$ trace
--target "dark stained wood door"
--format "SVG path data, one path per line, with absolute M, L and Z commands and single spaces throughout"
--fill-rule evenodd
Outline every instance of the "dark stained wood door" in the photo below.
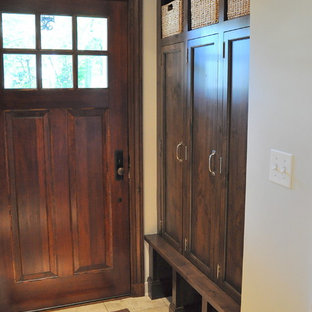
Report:
M 220 237 L 224 243 L 220 245 L 221 258 L 220 263 L 222 267 L 220 279 L 221 285 L 239 302 L 241 293 L 243 258 L 244 232 L 245 198 L 246 176 L 247 144 L 248 102 L 249 86 L 249 53 L 250 47 L 249 28 L 239 30 L 231 31 L 224 34 L 225 50 L 225 61 L 224 74 L 227 85 L 224 96 L 225 108 L 224 116 L 227 127 L 225 127 L 225 135 L 226 151 L 223 155 L 227 155 L 225 170 L 224 169 L 225 185 L 223 197 L 224 201 L 222 206 L 221 231 Z
M 177 250 L 182 251 L 183 245 L 183 204 L 183 200 L 184 170 L 187 154 L 186 156 L 187 149 L 184 137 L 184 115 L 186 107 L 184 97 L 184 65 L 185 59 L 184 54 L 184 43 L 167 46 L 162 49 L 162 70 L 161 74 L 162 92 L 162 120 L 163 142 L 160 144 L 163 146 L 162 153 L 162 162 L 163 166 L 162 175 L 162 231 L 163 235 Z
M 219 142 L 218 125 L 218 72 L 219 56 L 218 35 L 214 35 L 207 37 L 194 40 L 190 40 L 188 46 L 190 58 L 189 64 L 190 96 L 189 112 L 191 129 L 190 139 L 191 149 L 190 168 L 189 173 L 190 188 L 189 208 L 187 213 L 189 222 L 188 232 L 189 234 L 186 255 L 203 271 L 212 278 L 214 273 L 216 234 L 216 215 L 218 199 L 219 154 L 218 149 Z
M 77 58 L 80 53 L 75 45 L 77 38 L 73 34 L 73 49 L 63 53 L 73 55 L 73 88 L 67 89 L 41 89 L 40 65 L 37 66 L 37 88 L 25 90 L 4 89 L 3 76 L 3 53 L 20 53 L 1 47 L 0 136 L 0 287 L 1 293 L 0 311 L 24 311 L 129 294 L 130 290 L 129 225 L 127 167 L 128 169 L 127 127 L 127 1 L 81 1 L 11 0 L 1 2 L 1 12 L 36 14 L 37 23 L 39 14 L 72 16 L 74 30 L 77 16 L 104 17 L 108 19 L 108 50 L 104 53 L 108 60 L 108 87 L 82 89 L 77 82 Z M 122 179 L 116 179 L 115 151 L 123 151 L 123 165 L 125 172 Z M 42 53 L 63 54 L 61 50 L 41 52 L 39 44 L 31 52 L 39 61 Z M 98 51 L 87 51 L 84 55 L 99 55 Z

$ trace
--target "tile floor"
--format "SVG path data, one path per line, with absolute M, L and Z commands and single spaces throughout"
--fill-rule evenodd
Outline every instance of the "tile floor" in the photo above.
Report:
M 138 298 L 127 298 L 119 300 L 115 300 L 106 302 L 97 303 L 75 307 L 68 308 L 56 310 L 54 310 L 55 312 L 59 311 L 60 312 L 112 312 L 123 309 L 128 308 L 130 312 L 169 312 L 169 302 L 166 298 L 160 299 L 152 300 L 148 297 L 140 297 Z

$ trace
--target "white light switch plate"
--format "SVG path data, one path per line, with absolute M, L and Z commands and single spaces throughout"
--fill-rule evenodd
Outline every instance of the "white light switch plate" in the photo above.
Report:
M 293 159 L 293 155 L 291 154 L 272 149 L 271 150 L 270 165 L 269 180 L 273 182 L 281 185 L 285 187 L 290 188 L 292 187 L 292 181 Z

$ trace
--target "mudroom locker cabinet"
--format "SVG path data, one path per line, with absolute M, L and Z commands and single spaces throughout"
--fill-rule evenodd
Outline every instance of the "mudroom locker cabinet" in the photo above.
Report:
M 249 69 L 249 15 L 233 18 L 229 13 L 229 3 L 223 1 L 217 2 L 216 18 L 212 24 L 197 28 L 194 22 L 193 1 L 180 1 L 182 15 L 180 32 L 171 36 L 163 33 L 164 7 L 175 3 L 161 0 L 158 6 L 159 17 L 158 38 L 158 180 L 158 235 L 217 286 L 239 304 L 241 291 L 244 229 L 245 188 L 246 166 Z M 214 309 L 207 299 L 209 311 L 227 311 Z

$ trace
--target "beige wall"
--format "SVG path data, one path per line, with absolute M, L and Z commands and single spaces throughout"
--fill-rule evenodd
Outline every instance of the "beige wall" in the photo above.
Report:
M 144 178 L 144 230 L 145 234 L 157 233 L 157 201 L 156 197 L 157 185 L 157 172 L 156 168 L 157 164 L 156 121 L 157 114 L 156 95 L 157 90 L 156 71 L 157 62 L 156 47 L 156 0 L 143 0 L 143 136 Z M 147 246 L 145 246 L 145 258 L 146 276 L 148 276 L 148 259 Z
M 261 0 L 251 2 L 251 64 L 247 182 L 246 221 L 242 312 L 305 312 L 312 311 L 312 148 L 312 99 L 311 95 L 312 83 L 312 0 L 293 1 L 289 0 Z M 295 154 L 294 187 L 291 191 L 268 181 L 270 147 Z

